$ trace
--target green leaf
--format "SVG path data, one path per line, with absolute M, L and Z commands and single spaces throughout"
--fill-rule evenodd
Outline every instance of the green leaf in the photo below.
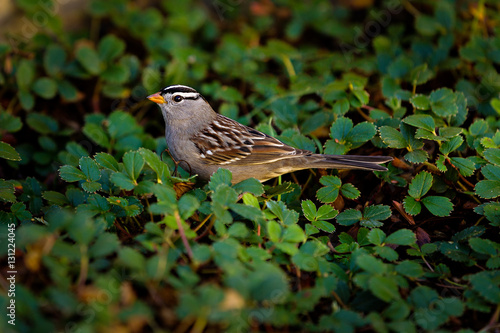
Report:
M 290 182 L 284 182 L 283 184 L 268 188 L 267 186 L 265 189 L 265 193 L 268 199 L 281 195 L 292 192 L 294 191 L 294 187 L 292 183 Z
M 409 152 L 405 155 L 405 159 L 412 163 L 422 163 L 427 161 L 428 157 L 428 155 L 426 151 L 422 150 L 418 149 L 420 150 L 414 150 Z
M 397 252 L 388 246 L 378 246 L 376 247 L 375 248 L 375 253 L 376 253 L 382 258 L 389 261 L 393 261 L 397 260 L 399 256 Z
M 368 92 L 364 90 L 358 90 L 356 89 L 352 91 L 354 95 L 359 101 L 361 104 L 362 105 L 367 105 L 369 102 L 369 96 L 370 96 Z
M 244 223 L 238 222 L 236 222 L 231 225 L 228 230 L 228 235 L 232 237 L 239 238 L 245 238 L 248 236 L 249 232 Z
M 2 158 L 14 161 L 20 161 L 21 157 L 17 151 L 9 144 L 2 141 L 0 141 L 0 158 Z
M 477 119 L 470 125 L 469 129 L 470 135 L 475 136 L 473 137 L 480 136 L 481 136 L 485 134 L 489 131 L 489 126 L 485 119 Z
M 339 212 L 332 207 L 333 206 L 328 205 L 324 205 L 320 207 L 319 208 L 317 212 L 317 218 L 320 219 L 326 220 L 334 218 L 338 213 Z
M 25 91 L 29 91 L 35 75 L 35 66 L 33 61 L 31 60 L 22 59 L 19 63 L 15 75 L 16 81 L 19 89 Z
M 454 93 L 451 89 L 447 88 L 441 88 L 434 91 L 430 94 L 430 103 L 432 111 L 437 115 L 441 117 L 449 117 L 458 114 L 458 107 L 456 103 L 456 97 Z
M 418 114 L 419 115 L 412 115 L 407 117 L 403 119 L 403 122 L 407 124 L 415 127 L 424 129 L 431 132 L 434 132 L 436 126 L 434 120 L 431 116 Z
M 111 175 L 111 181 L 117 186 L 122 189 L 129 191 L 134 189 L 134 187 L 138 184 L 132 179 L 131 179 L 129 175 L 121 172 L 116 172 Z
M 481 171 L 484 176 L 485 177 L 490 180 L 495 180 L 500 181 L 500 166 L 490 165 L 492 164 L 486 164 L 481 170 Z
M 26 121 L 30 127 L 41 134 L 46 134 L 53 133 L 57 132 L 59 128 L 57 122 L 50 116 L 39 113 L 29 113 L 26 119 Z
M 53 191 L 45 191 L 42 193 L 42 197 L 50 203 L 53 204 L 57 205 L 62 206 L 69 204 L 69 201 L 65 195 L 59 192 Z
M 351 119 L 343 117 L 340 117 L 333 123 L 330 129 L 330 134 L 331 138 L 335 140 L 340 140 L 338 141 L 343 142 L 353 127 L 353 124 Z
M 487 160 L 491 163 L 500 166 L 500 148 L 489 148 L 484 151 L 484 155 Z
M 363 217 L 361 212 L 357 210 L 353 209 L 348 209 L 339 214 L 336 219 L 337 219 L 337 223 L 347 226 L 354 224 L 360 221 Z
M 375 228 L 373 229 L 371 229 L 368 234 L 367 237 L 370 242 L 375 245 L 380 245 L 385 242 L 386 235 L 381 229 Z
M 62 70 L 66 60 L 66 53 L 60 45 L 56 44 L 52 44 L 47 47 L 45 52 L 43 61 L 45 70 L 48 75 L 52 76 L 56 76 L 60 74 Z
M 400 296 L 397 284 L 394 279 L 388 277 L 375 275 L 369 279 L 368 284 L 370 291 L 377 297 L 385 302 L 389 302 L 400 298 Z
M 422 110 L 428 110 L 430 107 L 430 101 L 428 96 L 417 94 L 410 99 L 411 104 L 417 109 Z
M 385 241 L 386 244 L 403 245 L 411 245 L 415 243 L 416 242 L 416 238 L 415 233 L 408 229 L 401 229 L 389 235 L 388 235 Z
M 334 225 L 330 223 L 325 221 L 319 220 L 320 221 L 316 221 L 312 222 L 312 226 L 313 224 L 316 228 L 329 233 L 333 233 L 336 229 Z
M 33 92 L 45 99 L 50 99 L 54 97 L 56 95 L 57 91 L 57 83 L 53 79 L 46 77 L 41 77 L 43 78 L 38 78 L 34 83 L 32 87 Z
M 102 153 L 97 153 L 95 156 L 95 161 L 104 168 L 111 170 L 116 172 L 119 171 L 119 167 L 118 163 L 115 158 L 111 155 L 110 154 L 101 152 Z
M 68 182 L 73 182 L 77 181 L 84 180 L 87 178 L 85 174 L 80 170 L 73 166 L 69 165 L 64 165 L 59 169 L 60 175 L 60 177 L 64 180 Z
M 459 126 L 463 125 L 463 124 L 467 118 L 468 111 L 467 106 L 467 100 L 463 92 L 457 92 L 455 93 L 456 97 L 456 102 L 458 109 L 458 113 L 455 115 L 451 117 L 451 122 L 449 123 L 453 126 Z
M 461 174 L 466 177 L 473 175 L 473 174 L 475 170 L 475 163 L 471 160 L 459 157 L 452 157 L 450 158 L 451 164 L 452 164 L 457 168 L 459 169 L 460 174 Z
M 421 200 L 422 204 L 434 215 L 443 217 L 444 216 L 449 216 L 453 209 L 453 205 L 449 198 L 440 196 L 428 196 Z
M 76 50 L 76 58 L 85 70 L 89 73 L 93 75 L 98 75 L 101 71 L 102 64 L 97 52 L 94 49 L 87 46 L 83 46 Z
M 405 211 L 409 214 L 415 216 L 413 215 L 418 215 L 421 211 L 421 206 L 420 202 L 416 201 L 413 197 L 409 196 L 406 196 L 403 202 L 404 204 Z
M 100 183 L 96 182 L 83 182 L 81 185 L 83 190 L 90 193 L 94 193 L 102 188 L 102 186 Z
M 159 70 L 159 69 L 151 67 L 145 67 L 142 73 L 141 83 L 147 91 L 158 91 L 163 86 L 161 86 L 163 79 L 162 80 L 162 75 Z
M 157 154 L 150 150 L 143 148 L 139 148 L 139 152 L 145 161 L 152 170 L 156 173 L 157 177 L 157 182 L 160 183 L 167 181 L 170 176 L 170 172 L 167 164 L 163 162 Z
M 459 127 L 440 127 L 439 130 L 439 135 L 441 136 L 449 139 L 452 138 L 459 136 L 463 131 L 463 129 Z
M 302 242 L 306 240 L 306 236 L 303 229 L 299 226 L 295 224 L 291 225 L 289 225 L 284 231 L 282 240 L 286 242 L 295 243 L 297 243 Z
M 261 196 L 264 192 L 264 188 L 261 182 L 254 178 L 248 178 L 234 185 L 233 187 L 237 192 L 242 193 L 251 193 L 255 195 L 256 196 Z
M 420 139 L 424 139 L 436 141 L 446 141 L 447 139 L 443 137 L 441 137 L 427 130 L 420 128 L 416 129 L 415 138 Z
M 120 97 L 124 95 L 124 89 L 119 85 L 124 83 L 128 80 L 130 73 L 128 69 L 125 65 L 119 64 L 110 64 L 100 75 L 101 78 L 109 84 L 105 86 L 104 85 L 103 90 L 111 97 L 115 96 Z
M 16 201 L 16 197 L 14 193 L 15 192 L 15 188 L 13 183 L 9 181 L 6 181 L 2 179 L 0 179 L 0 200 L 9 202 L 13 203 Z
M 356 264 L 361 268 L 366 271 L 373 274 L 383 274 L 385 273 L 387 269 L 387 265 L 382 262 L 381 260 L 376 258 L 371 255 L 365 254 L 363 254 L 356 257 Z
M 431 173 L 423 171 L 418 174 L 414 178 L 409 186 L 408 194 L 413 198 L 418 199 L 425 195 L 430 189 L 434 180 Z
M 469 244 L 473 250 L 479 253 L 488 255 L 493 256 L 497 256 L 499 253 L 500 249 L 497 243 L 494 242 L 488 239 L 484 239 L 475 237 L 469 239 Z
M 260 206 L 258 200 L 255 196 L 250 193 L 244 193 L 242 198 L 245 205 L 251 206 L 256 208 L 260 210 Z
M 410 73 L 410 79 L 414 86 L 415 85 L 420 85 L 425 83 L 435 76 L 435 74 L 432 70 L 428 69 L 428 65 L 429 64 L 425 63 L 412 69 Z
M 382 141 L 390 147 L 399 149 L 406 148 L 408 144 L 407 142 L 401 133 L 397 130 L 389 126 L 383 126 L 379 129 Z
M 274 221 L 269 221 L 267 224 L 267 230 L 269 237 L 272 242 L 277 242 L 280 240 L 281 236 L 281 232 L 282 228 L 281 228 L 280 224 Z
M 30 110 L 34 107 L 35 101 L 34 96 L 28 91 L 23 90 L 19 90 L 18 93 L 19 100 L 22 108 L 26 110 Z
M 459 148 L 462 145 L 463 141 L 462 137 L 461 136 L 457 136 L 452 138 L 448 141 L 443 143 L 440 148 L 441 152 L 445 155 L 447 155 Z
M 383 205 L 372 205 L 365 208 L 363 214 L 363 220 L 364 222 L 377 221 L 382 221 L 388 219 L 392 214 L 392 213 L 389 206 Z
M 376 129 L 374 125 L 374 124 L 367 122 L 363 122 L 358 124 L 348 133 L 348 134 L 345 138 L 345 140 L 350 142 L 357 143 L 363 143 L 370 140 L 374 137 L 376 133 Z
M 471 275 L 467 277 L 470 282 L 475 290 L 483 297 L 494 304 L 500 304 L 500 288 L 498 284 L 498 272 L 482 271 L 482 272 Z
M 226 169 L 220 168 L 216 171 L 216 172 L 212 174 L 210 178 L 209 187 L 211 191 L 215 191 L 220 185 L 224 184 L 230 186 L 231 186 L 232 175 L 230 171 Z
M 191 217 L 196 211 L 199 208 L 200 204 L 198 200 L 195 196 L 187 194 L 185 194 L 179 199 L 178 204 L 179 211 L 182 219 L 185 220 Z
M 105 62 L 109 62 L 113 60 L 122 55 L 125 49 L 125 42 L 119 38 L 111 34 L 108 34 L 100 40 L 98 47 L 98 54 L 101 61 Z
M 344 115 L 349 111 L 349 106 L 350 108 L 349 102 L 347 98 L 343 98 L 341 99 L 336 101 L 333 106 L 333 113 L 339 116 L 343 116 Z
M 360 195 L 360 191 L 353 185 L 349 183 L 345 183 L 347 184 L 343 184 L 340 190 L 343 196 L 349 199 L 353 200 L 359 197 Z
M 133 151 L 125 153 L 122 159 L 124 166 L 124 168 L 127 173 L 132 180 L 137 181 L 140 175 L 145 163 L 144 159 L 139 152 L 134 152 Z
M 21 121 L 19 117 L 16 117 L 10 114 L 11 113 L 4 112 L 0 110 L 0 130 L 4 130 L 7 132 L 15 132 L 19 131 L 22 127 L 23 123 Z
M 78 98 L 78 91 L 73 84 L 66 80 L 62 80 L 57 82 L 58 86 L 58 90 L 62 98 L 67 101 L 76 101 Z
M 99 168 L 97 164 L 94 160 L 89 157 L 82 157 L 79 162 L 79 166 L 82 171 L 85 175 L 87 180 L 90 181 L 96 181 L 100 179 L 101 175 Z
M 500 196 L 500 181 L 496 180 L 483 180 L 478 182 L 475 186 L 475 190 L 476 194 L 482 198 L 489 199 L 495 198 L 499 196 Z
M 417 263 L 413 261 L 409 260 L 405 260 L 401 262 L 395 267 L 396 272 L 405 276 L 412 278 L 417 278 L 421 277 L 424 273 L 424 272 L 421 266 Z
M 100 257 L 104 257 L 112 254 L 116 252 L 120 247 L 120 242 L 116 234 L 108 233 L 102 233 L 97 239 L 93 246 L 89 248 L 89 255 L 93 258 Z
M 323 176 L 320 180 L 321 185 L 322 184 L 326 186 L 318 190 L 316 196 L 321 202 L 326 203 L 334 202 L 337 198 L 342 184 L 340 179 L 336 176 Z
M 278 202 L 274 201 L 268 201 L 266 204 L 270 211 L 275 215 L 286 225 L 291 225 L 297 223 L 298 221 L 299 214 L 296 212 L 287 208 L 285 204 L 281 201 Z
M 100 125 L 93 123 L 88 122 L 84 125 L 83 129 L 83 133 L 90 139 L 102 147 L 106 148 L 110 148 L 110 143 L 109 138 L 107 134 L 104 129 Z
M 315 221 L 317 216 L 317 213 L 315 204 L 310 200 L 304 200 L 301 202 L 301 206 L 305 217 L 310 221 Z

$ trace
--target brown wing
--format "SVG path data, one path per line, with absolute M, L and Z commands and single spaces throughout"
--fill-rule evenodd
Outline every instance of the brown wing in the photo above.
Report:
M 199 151 L 201 158 L 208 164 L 224 165 L 231 164 L 243 164 L 247 165 L 274 162 L 281 159 L 293 157 L 297 155 L 311 154 L 311 152 L 296 149 L 285 144 L 280 141 L 261 132 L 241 124 L 229 118 L 219 115 L 215 121 L 191 139 Z

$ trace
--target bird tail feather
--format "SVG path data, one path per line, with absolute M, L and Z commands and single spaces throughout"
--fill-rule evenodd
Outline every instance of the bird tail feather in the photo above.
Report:
M 325 155 L 315 154 L 312 156 L 322 157 L 314 162 L 314 167 L 323 168 L 348 169 L 359 169 L 364 170 L 383 171 L 387 171 L 386 167 L 379 165 L 393 160 L 393 158 L 388 156 L 371 156 L 349 155 Z

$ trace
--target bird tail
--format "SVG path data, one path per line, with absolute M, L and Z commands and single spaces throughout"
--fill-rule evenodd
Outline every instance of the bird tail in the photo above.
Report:
M 311 156 L 318 157 L 318 158 L 314 164 L 314 168 L 324 168 L 347 169 L 359 169 L 363 170 L 384 171 L 389 170 L 385 167 L 378 164 L 380 164 L 392 161 L 394 159 L 389 156 L 371 156 L 349 155 L 328 155 L 314 154 Z

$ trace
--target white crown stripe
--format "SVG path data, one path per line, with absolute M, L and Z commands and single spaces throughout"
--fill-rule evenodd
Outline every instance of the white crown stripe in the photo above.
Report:
M 177 92 L 173 94 L 176 95 L 178 95 L 184 98 L 189 99 L 196 99 L 200 96 L 199 95 L 198 93 L 189 93 L 181 92 Z

